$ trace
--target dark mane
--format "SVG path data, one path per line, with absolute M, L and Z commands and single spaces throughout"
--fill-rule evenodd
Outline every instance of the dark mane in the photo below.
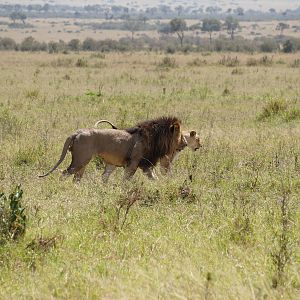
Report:
M 135 126 L 131 128 L 126 129 L 127 132 L 133 134 L 138 133 L 140 136 L 144 144 L 144 158 L 140 161 L 139 167 L 143 169 L 155 166 L 158 160 L 167 154 L 173 153 L 176 149 L 179 136 L 180 132 L 180 127 L 181 121 L 177 117 L 173 117 L 162 117 L 155 119 L 144 121 L 139 123 Z M 177 127 L 175 126 L 179 127 L 179 132 Z

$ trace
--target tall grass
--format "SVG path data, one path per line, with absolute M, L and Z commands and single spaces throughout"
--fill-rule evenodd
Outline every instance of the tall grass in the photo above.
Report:
M 93 67 L 97 58 L 88 53 L 80 54 L 80 60 L 85 63 L 77 66 L 78 54 L 53 55 L 2 52 L 0 83 L 0 126 L 1 132 L 0 163 L 0 192 L 9 193 L 17 183 L 22 183 L 23 195 L 22 201 L 26 214 L 26 233 L 17 241 L 10 240 L 0 246 L 0 299 L 46 299 L 55 298 L 80 299 L 151 299 L 155 298 L 172 299 L 298 299 L 300 279 L 299 250 L 299 157 L 300 149 L 299 108 L 300 80 L 297 68 L 289 66 L 299 59 L 298 54 L 274 55 L 272 61 L 282 60 L 284 64 L 261 63 L 261 56 L 234 54 L 224 56 L 215 54 L 205 56 L 205 63 L 195 54 L 177 54 L 167 61 L 164 54 L 144 53 L 108 54 L 101 56 L 102 68 Z M 42 180 L 36 176 L 51 167 L 58 159 L 66 137 L 78 128 L 91 128 L 97 119 L 108 119 L 120 127 L 127 127 L 141 120 L 161 115 L 175 115 L 182 119 L 184 129 L 194 129 L 200 134 L 204 148 L 196 152 L 184 150 L 173 164 L 171 176 L 163 177 L 157 168 L 158 181 L 149 181 L 139 170 L 130 182 L 122 182 L 122 168 L 115 171 L 107 185 L 101 183 L 102 165 L 98 158 L 89 164 L 80 185 L 74 185 L 70 179 L 60 180 L 59 171 Z M 61 168 L 70 164 L 69 154 Z M 248 63 L 250 58 L 258 63 Z

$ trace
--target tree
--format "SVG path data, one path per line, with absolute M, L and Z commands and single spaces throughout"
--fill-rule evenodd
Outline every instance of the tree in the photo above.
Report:
M 276 29 L 276 30 L 280 30 L 280 34 L 282 37 L 283 33 L 284 30 L 289 28 L 290 27 L 289 24 L 288 24 L 281 22 L 277 24 Z
M 176 33 L 180 41 L 181 46 L 182 48 L 184 36 L 184 32 L 187 28 L 186 21 L 182 19 L 178 18 L 175 18 L 170 21 L 170 27 L 171 33 Z
M 283 45 L 283 52 L 288 53 L 290 53 L 294 51 L 294 47 L 293 43 L 289 40 L 287 40 Z
M 175 6 L 175 11 L 176 11 L 178 16 L 179 16 L 183 13 L 184 9 L 185 8 L 181 5 L 180 5 L 176 7 Z
M 69 41 L 68 46 L 70 50 L 75 51 L 79 51 L 80 49 L 80 40 L 78 39 L 71 39 L 73 40 Z
M 133 42 L 135 32 L 139 30 L 141 24 L 140 21 L 133 19 L 128 19 L 125 23 L 125 29 L 126 29 L 131 32 L 131 39 Z
M 237 7 L 235 11 L 235 13 L 239 16 L 243 16 L 244 14 L 244 9 L 241 7 Z
M 232 40 L 234 39 L 234 35 L 236 30 L 239 26 L 239 24 L 238 20 L 234 18 L 231 16 L 230 16 L 225 19 L 225 26 L 227 30 L 228 34 L 230 34 Z
M 142 14 L 141 13 L 138 17 L 139 21 L 143 22 L 144 26 L 146 23 L 149 19 L 146 15 Z
M 20 12 L 19 14 L 19 18 L 23 23 L 24 25 L 25 23 L 26 18 L 27 20 L 27 16 L 23 13 Z
M 22 24 L 25 24 L 25 21 L 27 17 L 24 13 L 20 12 L 12 12 L 9 17 L 10 17 L 10 18 L 13 22 L 14 23 L 17 21 L 15 20 L 20 20 L 24 23 Z
M 208 32 L 210 37 L 210 44 L 212 40 L 212 32 L 216 31 L 220 31 L 221 29 L 221 23 L 218 19 L 212 18 L 210 19 L 204 19 L 202 23 L 202 27 L 201 30 L 205 32 Z
M 15 22 L 19 17 L 19 16 L 18 12 L 12 12 L 9 16 L 9 17 L 13 22 L 14 24 Z

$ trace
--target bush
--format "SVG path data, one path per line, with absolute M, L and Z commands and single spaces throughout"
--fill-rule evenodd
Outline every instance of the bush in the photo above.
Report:
M 169 68 L 167 67 L 172 68 L 176 67 L 176 63 L 175 58 L 173 58 L 166 56 L 166 58 L 165 56 L 159 64 L 160 67 Z
M 223 56 L 221 60 L 219 62 L 220 65 L 222 65 L 230 67 L 235 67 L 239 65 L 239 61 L 237 57 L 225 56 Z
M 17 45 L 15 41 L 12 39 L 7 37 L 5 38 L 0 38 L 0 50 L 15 50 L 17 49 Z
M 21 185 L 17 185 L 15 189 L 12 191 L 8 197 L 2 192 L 0 194 L 0 245 L 11 239 L 16 240 L 24 235 L 26 227 L 27 218 L 24 212 L 25 210 L 22 205 L 21 201 L 23 194 L 23 190 L 21 189 Z
M 277 50 L 277 48 L 278 48 L 276 43 L 275 40 L 271 39 L 267 39 L 265 40 L 264 40 L 262 44 L 260 46 L 260 50 L 263 52 L 273 52 Z
M 294 52 L 294 47 L 295 49 L 293 42 L 289 40 L 287 40 L 283 45 L 283 52 L 285 53 L 289 53 Z
M 20 45 L 20 50 L 23 51 L 46 51 L 47 49 L 47 44 L 45 43 L 40 43 L 34 39 L 34 38 L 30 36 L 30 37 L 25 38 Z
M 263 121 L 282 114 L 287 110 L 287 104 L 285 101 L 281 100 L 271 100 L 263 107 L 263 111 L 262 112 L 258 117 L 258 118 L 259 121 Z
M 84 58 L 79 58 L 76 63 L 76 65 L 75 63 L 76 67 L 87 67 L 88 65 L 88 63 L 86 59 Z

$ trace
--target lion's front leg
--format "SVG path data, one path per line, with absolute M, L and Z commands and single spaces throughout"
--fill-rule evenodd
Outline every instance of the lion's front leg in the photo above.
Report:
M 131 178 L 135 173 L 143 156 L 143 147 L 142 143 L 138 141 L 138 142 L 135 143 L 132 150 L 128 164 L 125 166 L 124 175 L 124 179 L 127 180 Z
M 165 175 L 169 173 L 171 168 L 171 162 L 170 158 L 166 155 L 164 157 L 160 159 L 160 169 L 162 174 Z

